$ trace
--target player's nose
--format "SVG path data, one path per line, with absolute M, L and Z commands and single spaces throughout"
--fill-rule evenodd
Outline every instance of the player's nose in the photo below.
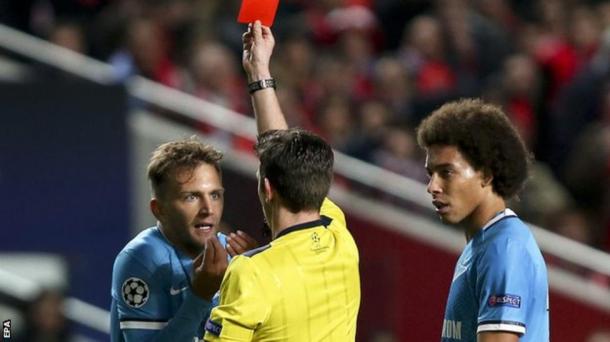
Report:
M 441 192 L 441 189 L 440 182 L 437 176 L 436 175 L 432 175 L 429 180 L 427 186 L 427 192 L 431 194 L 436 194 Z
M 199 214 L 208 216 L 209 215 L 213 214 L 214 210 L 213 208 L 212 201 L 209 197 L 205 196 L 203 199 L 200 203 L 201 203 L 199 210 Z

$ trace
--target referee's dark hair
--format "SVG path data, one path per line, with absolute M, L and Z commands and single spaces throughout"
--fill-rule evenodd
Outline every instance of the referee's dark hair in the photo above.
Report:
M 259 177 L 262 179 L 266 177 L 279 194 L 285 206 L 293 213 L 306 210 L 319 210 L 324 199 L 328 194 L 333 174 L 334 155 L 331 146 L 320 137 L 308 131 L 296 128 L 284 130 L 269 130 L 259 135 L 255 150 L 260 160 Z
M 505 199 L 509 199 L 517 194 L 523 186 L 528 176 L 528 167 L 531 161 L 531 156 L 528 152 L 523 141 L 507 117 L 499 107 L 486 103 L 479 99 L 464 99 L 445 104 L 435 111 L 421 123 L 417 130 L 417 138 L 419 146 L 425 149 L 434 145 L 456 146 L 475 170 L 482 171 L 484 175 L 493 177 L 492 184 L 494 192 Z

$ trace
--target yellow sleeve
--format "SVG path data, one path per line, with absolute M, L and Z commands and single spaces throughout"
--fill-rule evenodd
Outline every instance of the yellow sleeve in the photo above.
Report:
M 259 273 L 249 257 L 238 256 L 230 263 L 220 289 L 220 304 L 212 310 L 210 318 L 206 324 L 204 341 L 251 341 L 255 330 L 269 315 L 270 307 L 261 288 Z
M 345 216 L 342 210 L 333 202 L 327 197 L 323 202 L 322 206 L 320 210 L 320 214 L 336 220 L 341 223 L 341 226 L 346 227 L 346 221 Z

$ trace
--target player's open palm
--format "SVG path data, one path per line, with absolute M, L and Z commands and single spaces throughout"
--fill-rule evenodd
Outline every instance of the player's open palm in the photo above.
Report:
M 194 260 L 193 270 L 192 287 L 195 294 L 204 299 L 210 301 L 215 293 L 219 290 L 226 269 L 228 265 L 227 257 L 227 253 L 218 240 L 216 236 L 212 236 L 207 242 L 204 251 Z
M 259 244 L 256 240 L 246 233 L 238 229 L 237 233 L 231 233 L 227 238 L 227 242 L 226 249 L 230 256 L 234 257 L 247 251 L 257 248 Z

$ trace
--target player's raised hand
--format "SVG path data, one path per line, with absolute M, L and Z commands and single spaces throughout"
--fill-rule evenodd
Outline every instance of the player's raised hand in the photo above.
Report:
M 231 257 L 241 254 L 247 251 L 258 247 L 258 242 L 253 238 L 246 233 L 238 229 L 237 233 L 231 233 L 227 238 L 227 243 L 226 247 L 227 251 Z
M 271 56 L 275 43 L 273 35 L 269 27 L 263 26 L 258 19 L 255 23 L 249 24 L 248 29 L 242 36 L 243 46 L 242 63 L 248 77 L 248 81 L 251 82 L 270 78 L 270 74 L 269 65 Z
M 196 295 L 206 300 L 211 301 L 212 297 L 219 289 L 226 269 L 228 265 L 227 257 L 227 253 L 218 240 L 217 236 L 212 236 L 206 243 L 204 251 L 195 259 L 193 267 L 192 289 Z

